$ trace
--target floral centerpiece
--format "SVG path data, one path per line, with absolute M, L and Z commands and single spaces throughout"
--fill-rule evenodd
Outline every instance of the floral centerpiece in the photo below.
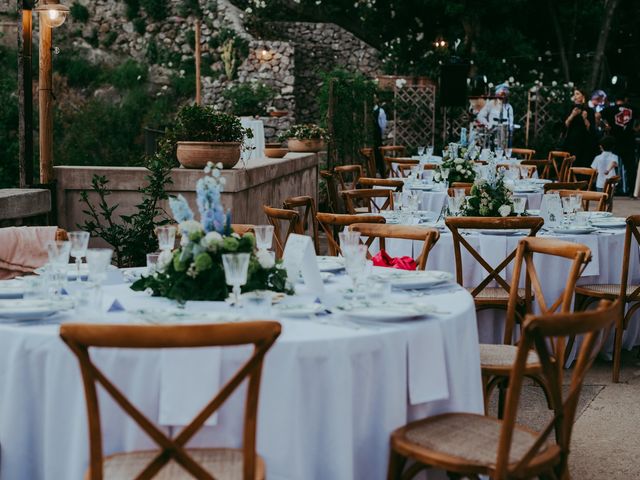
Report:
M 512 192 L 507 187 L 504 182 L 504 178 L 500 176 L 494 179 L 477 179 L 471 189 L 470 194 L 465 200 L 460 212 L 464 216 L 497 217 L 505 217 L 510 215 L 513 210 Z
M 460 148 L 458 144 L 450 144 L 443 157 L 442 163 L 436 168 L 433 178 L 435 182 L 439 182 L 446 180 L 450 183 L 457 182 L 472 183 L 476 176 L 475 163 L 472 157 L 477 153 L 475 149 Z M 448 176 L 444 173 L 444 169 L 448 171 Z
M 329 137 L 327 130 L 315 124 L 298 124 L 291 127 L 279 137 L 280 141 L 288 140 L 288 147 L 290 151 L 297 152 L 316 152 L 324 149 L 324 143 Z
M 185 198 L 181 195 L 170 199 L 170 206 L 181 236 L 180 248 L 170 251 L 164 251 L 159 256 L 155 274 L 138 279 L 131 288 L 137 291 L 147 291 L 155 296 L 162 296 L 182 302 L 189 300 L 200 300 L 217 301 L 224 300 L 228 295 L 221 255 L 228 253 L 250 253 L 251 256 L 246 284 L 242 291 L 265 290 L 292 293 L 287 280 L 287 275 L 281 261 L 275 261 L 270 252 L 255 250 L 255 237 L 250 232 L 242 236 L 231 232 L 230 211 L 225 211 L 221 202 L 221 193 L 226 180 L 221 175 L 222 165 L 208 164 L 205 168 L 205 176 L 198 181 L 196 188 L 198 210 L 201 218 L 197 222 Z

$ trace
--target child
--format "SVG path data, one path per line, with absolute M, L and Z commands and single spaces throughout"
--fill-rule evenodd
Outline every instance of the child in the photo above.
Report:
M 605 136 L 600 142 L 600 147 L 601 153 L 595 157 L 590 167 L 597 171 L 596 187 L 596 191 L 602 192 L 604 188 L 607 179 L 616 175 L 616 169 L 618 166 L 618 156 L 611 152 L 615 145 L 615 139 L 610 136 Z

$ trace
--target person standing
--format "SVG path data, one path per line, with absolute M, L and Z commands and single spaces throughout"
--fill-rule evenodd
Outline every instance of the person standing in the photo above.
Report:
M 373 135 L 373 151 L 378 172 L 382 178 L 384 178 L 386 170 L 383 157 L 379 149 L 383 144 L 383 141 L 387 126 L 387 118 L 385 110 L 380 104 L 378 96 L 374 94 Z
M 579 89 L 576 88 L 572 97 L 573 104 L 570 111 L 564 122 L 564 127 L 565 134 L 562 148 L 576 157 L 575 166 L 584 167 L 589 167 L 596 153 L 595 115 L 593 110 L 588 107 L 584 93 Z
M 637 169 L 637 160 L 635 154 L 635 136 L 634 127 L 637 120 L 637 114 L 634 109 L 628 102 L 628 98 L 626 94 L 616 95 L 615 104 L 605 109 L 602 114 L 608 134 L 615 138 L 616 144 L 614 152 L 618 155 L 624 167 L 625 173 L 624 177 L 625 181 L 624 186 L 624 190 L 630 197 L 634 197 Z
M 494 133 L 497 133 L 498 128 L 506 127 L 506 146 L 511 146 L 511 140 L 514 123 L 514 112 L 508 98 L 509 94 L 509 88 L 507 84 L 499 84 L 495 90 L 495 98 L 487 102 L 477 116 L 476 122 Z

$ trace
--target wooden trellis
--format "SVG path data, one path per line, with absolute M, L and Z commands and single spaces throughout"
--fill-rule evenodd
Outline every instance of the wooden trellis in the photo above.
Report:
M 422 85 L 405 85 L 401 87 L 394 85 L 394 102 L 395 106 L 393 114 L 393 144 L 415 147 L 420 145 L 433 144 L 435 138 L 436 124 L 436 86 L 430 83 Z

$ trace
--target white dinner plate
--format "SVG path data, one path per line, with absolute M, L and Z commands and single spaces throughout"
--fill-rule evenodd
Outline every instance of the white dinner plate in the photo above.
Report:
M 547 179 L 538 179 L 532 178 L 534 179 L 529 179 L 530 182 L 540 184 L 542 185 L 546 184 L 551 183 L 554 181 Z
M 220 312 L 215 312 L 193 311 L 185 309 L 173 308 L 143 308 L 129 311 L 135 318 L 145 323 L 156 324 L 160 325 L 165 324 L 196 324 L 225 323 L 238 322 L 241 318 L 239 315 Z
M 37 320 L 45 318 L 64 311 L 72 309 L 74 305 L 70 299 L 51 300 L 19 299 L 5 300 L 0 300 L 0 322 L 8 320 L 9 321 Z
M 414 271 L 400 270 L 391 268 L 379 267 L 374 267 L 373 270 L 372 278 L 388 281 L 392 287 L 403 289 L 422 289 L 436 286 L 453 280 L 453 275 L 447 272 L 441 271 Z
M 340 257 L 326 256 L 317 256 L 318 267 L 321 272 L 336 272 L 340 271 L 344 269 L 344 259 Z
M 511 236 L 524 235 L 528 234 L 529 230 L 499 229 L 483 229 L 478 231 L 479 233 L 483 235 L 506 236 Z
M 528 215 L 533 216 L 539 216 L 541 212 L 539 209 L 527 209 L 526 212 Z
M 415 320 L 423 318 L 428 315 L 433 314 L 440 313 L 436 308 L 429 305 L 406 305 L 408 306 L 393 304 L 372 304 L 370 305 L 353 307 L 342 310 L 342 314 L 354 320 L 367 321 L 390 322 Z
M 274 311 L 285 317 L 306 317 L 317 314 L 324 310 L 324 308 L 321 304 L 308 302 L 309 303 L 300 303 L 290 302 L 288 303 L 282 303 L 274 306 Z
M 609 217 L 607 218 L 597 218 L 591 220 L 591 225 L 595 227 L 602 228 L 626 228 L 626 219 L 622 217 Z
M 514 187 L 513 190 L 514 193 L 536 193 L 541 191 L 538 187 L 532 186 L 530 187 Z
M 592 219 L 599 219 L 612 217 L 612 213 L 610 212 L 605 212 L 595 211 L 593 212 L 589 212 L 589 217 Z
M 553 228 L 552 231 L 559 234 L 588 234 L 592 233 L 597 230 L 595 227 L 583 226 L 571 226 L 567 227 L 561 227 Z
M 0 299 L 17 299 L 22 298 L 26 285 L 22 280 L 14 279 L 8 280 L 0 281 Z
M 410 188 L 408 189 L 413 190 L 426 191 L 430 191 L 434 189 L 434 185 L 430 184 L 414 184 L 408 187 Z

